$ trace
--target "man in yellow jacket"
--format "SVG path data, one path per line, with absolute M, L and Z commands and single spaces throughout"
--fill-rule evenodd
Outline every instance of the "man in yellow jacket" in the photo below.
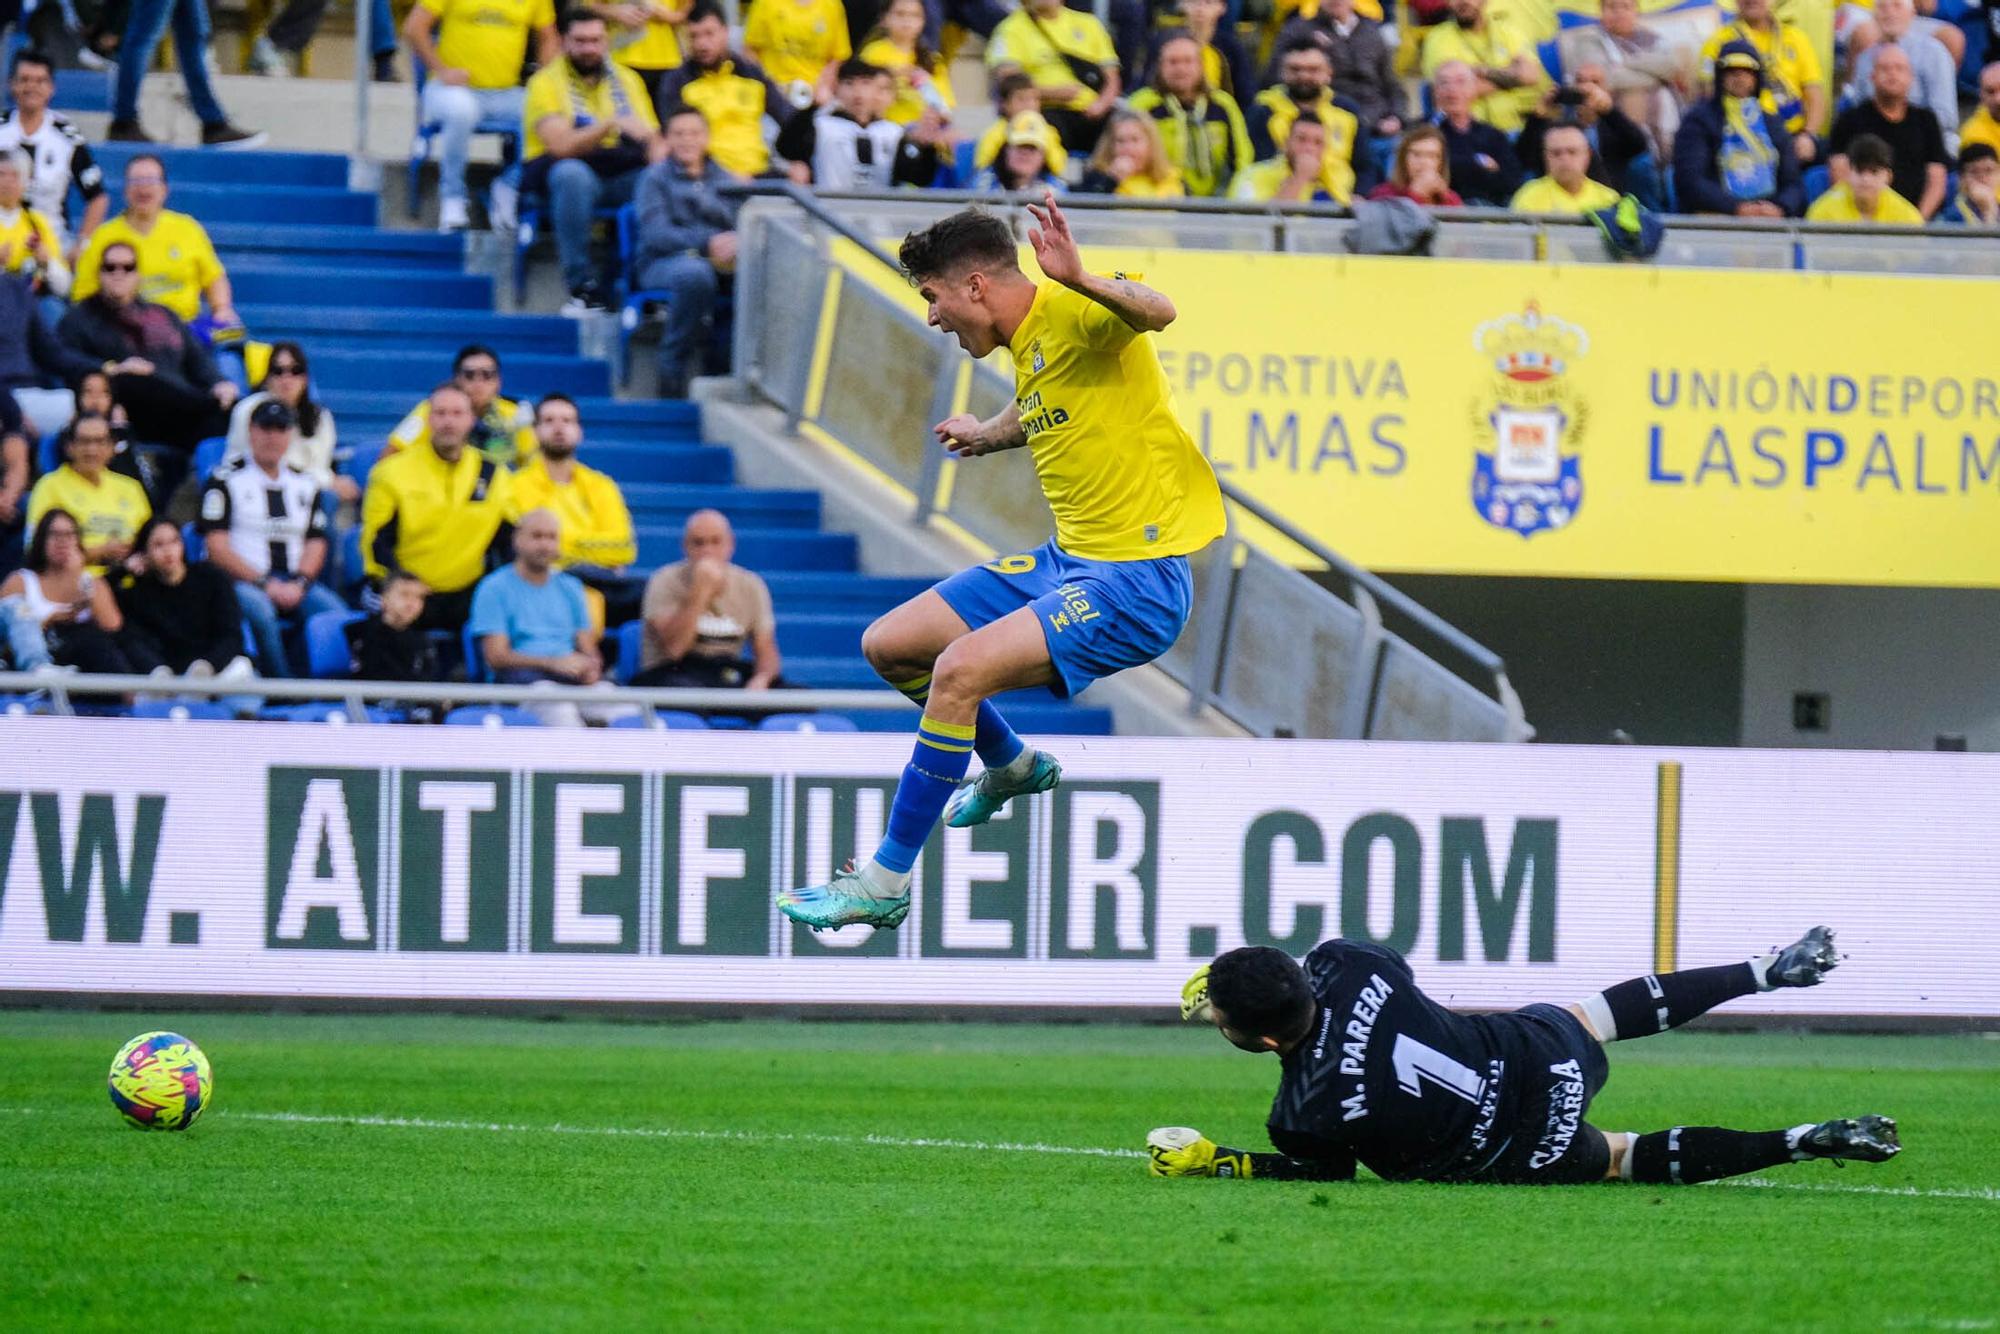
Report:
M 535 408 L 534 430 L 537 447 L 535 457 L 516 472 L 514 482 L 515 503 L 522 514 L 541 508 L 557 516 L 562 537 L 558 565 L 585 583 L 596 624 L 619 623 L 637 614 L 645 582 L 630 575 L 637 555 L 633 522 L 625 499 L 615 479 L 578 461 L 577 454 L 584 435 L 576 402 L 567 395 L 556 391 L 542 398 Z

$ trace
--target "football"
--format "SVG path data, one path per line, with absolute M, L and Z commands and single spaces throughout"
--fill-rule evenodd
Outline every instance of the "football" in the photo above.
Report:
M 109 1099 L 127 1124 L 138 1129 L 178 1131 L 188 1129 L 206 1108 L 212 1097 L 213 1080 L 209 1060 L 196 1044 L 182 1035 L 158 1030 L 137 1036 L 123 1046 L 113 1061 L 108 1078 Z

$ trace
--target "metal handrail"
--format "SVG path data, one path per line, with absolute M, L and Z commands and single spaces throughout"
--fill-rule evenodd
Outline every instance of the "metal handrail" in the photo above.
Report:
M 335 701 L 348 705 L 356 722 L 365 720 L 364 701 L 434 704 L 533 704 L 568 703 L 598 707 L 637 707 L 649 715 L 656 709 L 704 710 L 754 714 L 901 709 L 915 707 L 901 695 L 892 691 L 827 689 L 750 691 L 718 688 L 594 687 L 553 684 L 413 683 L 339 679 L 198 678 L 113 674 L 0 672 L 0 694 L 46 695 L 56 713 L 70 713 L 70 697 L 133 696 L 216 699 L 249 697 L 296 702 Z

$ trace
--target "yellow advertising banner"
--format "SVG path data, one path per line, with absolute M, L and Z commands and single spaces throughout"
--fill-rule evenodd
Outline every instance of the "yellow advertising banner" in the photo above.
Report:
M 1089 268 L 1136 272 L 1175 301 L 1180 318 L 1157 339 L 1182 417 L 1222 477 L 1358 565 L 1387 572 L 1943 586 L 2000 586 L 2000 364 L 1989 329 L 1997 289 L 1990 282 L 1956 279 L 1085 247 Z M 921 310 L 916 294 L 855 253 L 851 269 Z
M 2000 586 L 2000 360 L 1993 353 L 1991 284 L 1949 279 L 1158 251 L 1115 256 L 1173 298 L 1181 317 L 1158 339 L 1182 415 L 1221 475 L 1351 560 L 1382 571 L 1819 583 Z M 1085 260 L 1102 269 L 1114 256 L 1092 251 Z

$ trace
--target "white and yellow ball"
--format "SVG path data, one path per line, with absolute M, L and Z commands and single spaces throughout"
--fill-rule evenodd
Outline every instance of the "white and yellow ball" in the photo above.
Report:
M 212 1101 L 213 1079 L 208 1058 L 190 1039 L 175 1033 L 156 1030 L 131 1039 L 118 1053 L 109 1072 L 109 1095 L 114 1106 L 129 1125 L 142 1130 L 186 1130 Z

